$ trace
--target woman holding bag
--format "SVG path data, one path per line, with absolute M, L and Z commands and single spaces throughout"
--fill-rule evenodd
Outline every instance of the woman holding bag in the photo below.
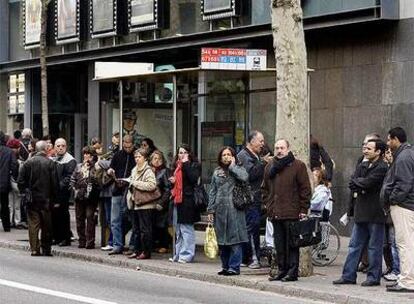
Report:
M 218 154 L 218 165 L 213 174 L 209 194 L 208 217 L 210 222 L 214 221 L 214 226 L 216 231 L 217 239 L 220 251 L 220 256 L 222 263 L 222 270 L 217 274 L 228 276 L 240 274 L 240 265 L 242 261 L 242 243 L 247 242 L 248 237 L 244 210 L 240 210 L 235 208 L 233 196 L 233 190 L 237 182 L 248 182 L 248 172 L 241 166 L 237 165 L 236 153 L 232 147 L 223 147 Z
M 153 214 L 156 204 L 156 199 L 145 203 L 139 201 L 141 195 L 143 198 L 145 192 L 156 193 L 156 178 L 154 173 L 147 161 L 149 156 L 146 149 L 139 148 L 134 154 L 136 165 L 131 172 L 130 185 L 130 189 L 127 200 L 129 209 L 133 211 L 133 232 L 136 237 L 135 241 L 134 252 L 127 258 L 148 259 L 151 257 L 152 247 L 152 222 Z
M 195 254 L 195 247 L 196 243 L 195 234 L 194 223 L 200 221 L 200 213 L 195 204 L 194 197 L 194 189 L 197 184 L 201 174 L 201 167 L 192 153 L 190 147 L 185 144 L 181 144 L 178 148 L 174 163 L 174 175 L 168 180 L 173 184 L 173 188 L 171 192 L 173 199 L 174 206 L 173 211 L 173 221 L 175 229 L 175 234 L 176 240 L 174 256 L 169 260 L 173 262 L 188 263 L 193 261 Z

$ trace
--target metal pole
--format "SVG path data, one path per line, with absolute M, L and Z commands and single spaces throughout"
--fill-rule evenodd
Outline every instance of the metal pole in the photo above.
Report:
M 173 74 L 173 90 L 172 94 L 173 102 L 173 150 L 175 154 L 177 150 L 177 86 L 177 81 L 176 74 Z M 175 249 L 176 241 L 176 224 L 174 221 L 174 209 L 173 211 L 173 215 L 172 236 L 172 250 L 173 256 L 172 258 L 174 259 L 176 255 L 176 247 Z M 173 202 L 173 204 L 173 210 L 175 207 Z
M 119 149 L 122 150 L 123 134 L 123 81 L 121 80 L 119 80 L 119 134 L 120 142 Z

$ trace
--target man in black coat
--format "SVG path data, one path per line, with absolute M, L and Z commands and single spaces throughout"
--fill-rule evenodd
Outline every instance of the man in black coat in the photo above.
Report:
M 26 189 L 30 190 L 32 199 L 28 203 L 27 209 L 29 229 L 29 239 L 32 256 L 38 256 L 42 254 L 45 256 L 51 256 L 52 230 L 51 209 L 53 200 L 55 196 L 58 184 L 58 180 L 56 168 L 56 164 L 47 157 L 47 143 L 43 141 L 36 142 L 36 154 L 23 164 L 18 181 L 18 185 L 19 189 L 22 194 L 26 193 Z M 39 243 L 39 230 L 41 230 L 41 240 Z
M 380 200 L 380 192 L 384 178 L 387 172 L 388 167 L 383 158 L 386 148 L 386 144 L 380 140 L 370 140 L 363 146 L 363 153 L 366 160 L 358 165 L 355 172 L 351 178 L 349 186 L 354 198 L 354 213 L 355 221 L 349 246 L 348 255 L 343 268 L 342 278 L 332 282 L 335 284 L 356 284 L 357 270 L 360 257 L 365 246 L 368 248 L 368 260 L 369 264 L 367 274 L 367 279 L 360 285 L 366 287 L 380 285 L 382 270 L 382 250 L 384 238 L 386 215 Z
M 10 222 L 9 199 L 9 192 L 11 185 L 11 179 L 12 175 L 17 180 L 18 168 L 18 164 L 15 155 L 11 149 L 6 146 L 5 134 L 0 130 L 0 215 L 4 231 L 6 232 L 10 232 Z

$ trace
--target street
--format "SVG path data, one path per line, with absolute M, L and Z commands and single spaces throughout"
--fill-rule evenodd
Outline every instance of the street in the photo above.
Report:
M 254 291 L 237 287 L 229 287 L 185 279 L 147 273 L 139 271 L 100 265 L 63 258 L 31 257 L 28 253 L 6 249 L 0 249 L 0 303 L 17 304 L 29 303 L 34 304 L 63 303 L 121 304 L 132 303 L 250 303 L 317 303 L 315 302 L 281 296 L 271 293 Z

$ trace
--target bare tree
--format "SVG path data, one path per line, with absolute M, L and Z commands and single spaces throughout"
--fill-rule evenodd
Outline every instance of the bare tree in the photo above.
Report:
M 40 59 L 41 81 L 41 100 L 42 122 L 42 132 L 43 136 L 49 135 L 49 128 L 48 105 L 48 97 L 47 74 L 46 55 L 47 45 L 46 41 L 47 35 L 48 14 L 48 10 L 51 0 L 41 0 L 41 22 L 40 45 Z
M 309 163 L 309 111 L 307 85 L 307 56 L 304 36 L 303 23 L 303 14 L 300 0 L 272 0 L 271 4 L 272 16 L 272 27 L 276 64 L 277 111 L 276 124 L 276 136 L 286 138 L 292 143 L 293 152 L 297 158 Z M 311 260 L 310 248 L 301 249 L 300 264 L 299 271 L 301 276 L 310 276 L 313 271 Z

